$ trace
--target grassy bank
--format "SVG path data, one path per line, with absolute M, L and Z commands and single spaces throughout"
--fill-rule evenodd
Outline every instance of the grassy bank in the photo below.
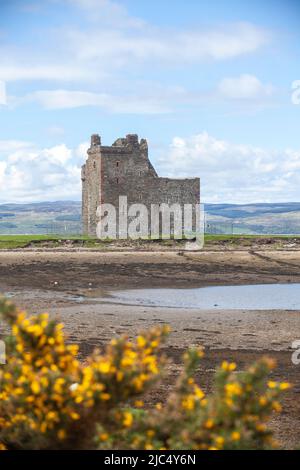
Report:
M 42 246 L 48 243 L 59 246 L 60 245 L 60 241 L 65 242 L 68 240 L 81 240 L 83 241 L 88 240 L 88 237 L 82 237 L 74 236 L 64 237 L 57 235 L 58 236 L 53 235 L 49 236 L 50 235 L 0 235 L 0 249 L 9 249 L 24 248 L 30 245 L 38 245 Z
M 154 246 L 177 248 L 184 245 L 185 240 L 138 240 L 134 241 L 118 240 L 103 240 L 95 239 L 85 236 L 67 236 L 63 237 L 59 235 L 0 235 L 0 249 L 42 248 L 75 247 L 106 249 L 110 246 L 119 246 L 123 248 L 127 246 L 141 248 L 153 248 Z M 267 244 L 277 246 L 292 243 L 300 245 L 300 235 L 220 235 L 215 235 L 207 234 L 205 237 L 205 242 L 208 246 L 221 245 L 236 247 L 243 246 L 250 246 L 253 244 Z

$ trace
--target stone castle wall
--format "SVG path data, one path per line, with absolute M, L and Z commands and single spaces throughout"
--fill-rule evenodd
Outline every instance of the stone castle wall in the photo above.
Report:
M 199 204 L 200 192 L 200 178 L 175 179 L 163 178 L 158 176 L 148 157 L 148 145 L 145 139 L 138 140 L 138 135 L 129 135 L 116 141 L 112 146 L 102 146 L 100 137 L 94 134 L 91 139 L 91 146 L 88 150 L 88 158 L 82 169 L 82 216 L 84 233 L 95 237 L 97 223 L 96 210 L 99 205 L 105 203 L 113 204 L 117 209 L 119 202 L 119 196 L 127 196 L 129 205 L 136 203 L 142 203 L 150 209 L 151 204 L 174 203 L 181 204 Z

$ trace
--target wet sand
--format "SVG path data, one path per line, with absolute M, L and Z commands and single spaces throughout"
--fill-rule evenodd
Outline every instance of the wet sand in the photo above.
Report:
M 300 250 L 289 251 L 281 250 L 251 251 L 239 250 L 187 252 L 120 252 L 74 251 L 63 252 L 59 251 L 24 251 L 0 251 L 0 290 L 8 290 L 13 287 L 49 289 L 78 291 L 88 288 L 90 281 L 97 288 L 117 289 L 141 287 L 199 287 L 211 285 L 231 285 L 289 282 L 300 282 Z M 59 283 L 54 287 L 54 281 Z
M 292 352 L 291 345 L 294 340 L 300 339 L 300 311 L 270 310 L 262 311 L 181 309 L 110 304 L 93 300 L 114 289 L 157 287 L 198 287 L 210 285 L 231 285 L 288 282 L 300 282 L 300 251 L 275 251 L 257 252 L 241 251 L 185 253 L 158 253 L 36 252 L 0 252 L 0 291 L 14 294 L 13 300 L 20 306 L 34 312 L 47 310 L 65 323 L 70 342 L 80 343 L 80 352 L 83 359 L 95 346 L 101 347 L 114 335 L 125 333 L 133 336 L 152 325 L 167 323 L 171 325 L 172 332 L 164 351 L 174 360 L 168 376 L 158 390 L 149 394 L 147 401 L 148 406 L 166 394 L 181 368 L 181 357 L 185 348 L 191 345 L 205 345 L 206 355 L 197 374 L 197 379 L 207 391 L 211 389 L 213 372 L 223 359 L 235 360 L 241 369 L 264 354 L 277 358 L 278 366 L 273 377 L 295 383 L 294 389 L 286 394 L 283 414 L 272 421 L 277 436 L 286 448 L 299 447 L 300 441 L 299 419 L 300 415 L 300 394 L 299 367 L 292 364 L 291 357 Z M 80 295 L 86 296 L 83 302 L 77 302 Z M 5 331 L 2 324 L 0 333 Z

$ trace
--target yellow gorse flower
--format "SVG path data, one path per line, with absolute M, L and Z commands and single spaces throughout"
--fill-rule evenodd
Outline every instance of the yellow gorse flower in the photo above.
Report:
M 96 350 L 84 363 L 78 362 L 78 346 L 67 344 L 62 324 L 58 324 L 46 314 L 30 316 L 16 310 L 11 303 L 0 299 L 0 310 L 12 326 L 12 344 L 7 363 L 0 370 L 0 451 L 18 444 L 22 448 L 67 448 L 84 445 L 101 448 L 118 447 L 134 449 L 189 449 L 193 450 L 238 448 L 244 442 L 249 448 L 258 442 L 263 446 L 273 445 L 265 422 L 273 410 L 280 412 L 279 394 L 290 387 L 289 383 L 271 381 L 263 385 L 262 379 L 275 364 L 270 360 L 265 358 L 241 374 L 234 373 L 237 364 L 224 361 L 216 378 L 217 386 L 213 393 L 206 395 L 196 383 L 193 374 L 203 353 L 201 349 L 191 349 L 184 356 L 184 367 L 174 391 L 164 403 L 157 403 L 153 409 L 144 409 L 143 395 L 161 374 L 165 359 L 158 354 L 160 346 L 169 330 L 167 327 L 153 329 L 134 340 L 124 337 L 113 339 L 103 351 Z
M 230 363 L 226 361 L 223 361 L 221 367 L 224 371 L 231 372 L 235 370 L 236 368 L 236 364 L 234 363 Z
M 124 412 L 123 419 L 123 425 L 126 427 L 130 427 L 132 425 L 133 421 L 133 417 L 131 413 L 129 412 Z
M 239 395 L 242 393 L 242 389 L 239 383 L 235 382 L 231 383 L 227 383 L 225 387 L 225 389 L 228 395 L 231 396 L 235 395 Z
M 231 437 L 233 441 L 239 441 L 241 437 L 241 436 L 240 432 L 236 431 L 234 431 L 233 433 L 232 431 Z

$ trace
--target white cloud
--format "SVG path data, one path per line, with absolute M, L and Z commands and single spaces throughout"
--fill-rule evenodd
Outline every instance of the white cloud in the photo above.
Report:
M 90 146 L 90 142 L 86 141 L 78 145 L 74 151 L 75 158 L 76 158 L 80 166 L 81 165 L 85 162 L 85 161 L 87 157 L 87 151 Z
M 6 86 L 4 81 L 0 80 L 0 105 L 6 105 L 7 103 L 6 90 Z
M 274 91 L 274 87 L 270 84 L 263 84 L 255 75 L 244 74 L 237 77 L 225 78 L 221 80 L 218 85 L 217 90 L 221 96 L 226 99 L 241 100 L 246 100 L 261 99 L 266 97 L 272 95 Z
M 271 150 L 247 145 L 241 145 L 218 139 L 205 132 L 187 138 L 175 137 L 167 150 L 162 151 L 158 163 L 160 173 L 172 177 L 185 177 L 201 176 L 201 194 L 203 202 L 230 202 L 234 203 L 284 201 L 297 201 L 300 197 L 300 150 L 286 149 L 282 151 Z
M 0 161 L 0 189 L 3 186 L 5 173 L 6 167 L 6 162 L 2 161 Z
M 201 197 L 203 202 L 228 202 L 237 203 L 298 201 L 300 196 L 300 150 L 290 149 L 279 151 L 246 145 L 237 144 L 215 138 L 204 132 L 187 138 L 175 137 L 169 147 L 160 150 L 160 158 L 153 159 L 160 175 L 175 177 L 188 177 L 201 176 Z M 29 142 L 9 141 L 0 141 L 0 202 L 16 202 L 67 199 L 80 199 L 81 191 L 80 168 L 86 158 L 86 153 L 89 143 L 85 141 L 72 150 L 63 144 L 47 148 L 39 148 Z
M 217 100 L 222 101 L 234 100 L 239 102 L 243 100 L 243 105 L 266 104 L 266 98 L 272 95 L 274 90 L 272 85 L 263 85 L 256 77 L 245 75 L 240 77 L 230 79 L 226 78 L 220 82 L 218 86 L 210 90 L 200 91 L 192 93 L 180 86 L 162 86 L 158 84 L 145 82 L 136 87 L 134 94 L 125 94 L 119 95 L 79 90 L 56 89 L 50 90 L 39 90 L 28 94 L 22 97 L 9 97 L 9 104 L 13 107 L 32 102 L 36 102 L 46 109 L 68 109 L 93 106 L 98 107 L 109 113 L 128 114 L 162 114 L 174 112 L 178 106 L 189 106 L 198 107 L 203 104 L 213 103 Z M 52 133 L 61 134 L 60 130 Z
M 7 97 L 8 104 L 13 106 L 30 101 L 38 102 L 46 109 L 76 108 L 83 106 L 97 106 L 111 113 L 153 114 L 166 113 L 174 109 L 174 104 L 196 105 L 211 97 L 199 93 L 194 96 L 186 90 L 181 93 L 158 89 L 157 84 L 149 91 L 148 75 L 150 81 L 157 70 L 162 75 L 166 69 L 170 74 L 170 67 L 183 69 L 205 61 L 222 61 L 235 58 L 258 51 L 269 41 L 269 32 L 250 23 L 236 23 L 225 26 L 205 27 L 199 22 L 199 26 L 188 29 L 156 26 L 130 14 L 122 2 L 110 0 L 51 0 L 58 8 L 62 8 L 66 18 L 63 26 L 43 28 L 43 40 L 34 44 L 26 40 L 13 44 L 3 43 L 0 47 L 0 80 L 9 81 L 43 81 L 47 83 L 46 89 L 39 83 L 35 90 L 24 97 Z M 228 83 L 221 84 L 219 94 L 224 97 L 224 86 L 228 96 Z M 33 30 L 33 37 L 41 32 Z M 218 97 L 214 89 L 214 98 Z M 34 89 L 30 84 L 30 91 Z
M 2 155 L 6 156 L 9 152 L 13 152 L 18 150 L 32 147 L 32 145 L 30 142 L 15 140 L 0 140 L 0 159 Z
M 81 190 L 80 167 L 84 161 L 83 149 L 82 145 L 76 149 L 70 149 L 64 144 L 59 145 L 48 148 L 39 148 L 29 142 L 7 141 L 0 141 L 0 202 L 19 202 L 64 199 L 80 199 Z
M 52 64 L 33 64 L 29 57 L 27 61 L 28 65 L 16 64 L 20 61 L 16 58 L 15 63 L 11 63 L 11 58 L 9 61 L 10 63 L 5 64 L 3 58 L 0 67 L 0 75 L 1 79 L 8 81 L 52 80 L 64 82 L 67 81 L 71 81 L 86 80 L 89 76 L 90 73 L 79 65 L 70 63 L 64 65 L 56 63 Z
M 99 11 L 101 16 L 101 28 L 98 22 L 86 24 L 83 19 L 80 27 L 71 27 L 68 23 L 61 29 L 44 30 L 43 42 L 32 48 L 23 46 L 13 47 L 1 45 L 0 79 L 7 81 L 54 80 L 58 82 L 73 82 L 77 81 L 94 82 L 110 79 L 120 69 L 126 69 L 130 71 L 135 67 L 140 67 L 141 63 L 151 66 L 158 63 L 161 68 L 170 65 L 182 67 L 187 64 L 193 64 L 208 60 L 220 61 L 234 58 L 257 51 L 269 41 L 269 32 L 250 23 L 235 23 L 227 27 L 205 28 L 200 26 L 196 29 L 185 30 L 157 27 L 130 16 L 123 7 L 116 3 L 101 0 L 89 2 L 91 6 L 84 9 L 92 12 L 95 19 L 95 11 Z M 85 4 L 80 0 L 71 0 L 72 4 Z M 112 20 L 104 22 L 103 15 Z
M 97 22 L 101 19 L 101 25 L 109 23 L 108 24 L 124 28 L 125 27 L 142 27 L 145 23 L 142 19 L 133 17 L 129 15 L 125 7 L 119 3 L 115 2 L 111 0 L 66 0 L 70 4 L 76 6 L 82 10 L 87 16 L 89 20 L 93 22 Z
M 112 113 L 129 114 L 156 114 L 169 112 L 170 108 L 159 99 L 155 97 L 139 96 L 116 96 L 104 93 L 95 93 L 83 91 L 55 90 L 41 90 L 27 95 L 23 98 L 15 100 L 15 104 L 20 104 L 33 101 L 40 103 L 45 109 L 56 109 L 75 108 L 87 106 L 94 106 L 102 108 L 107 111 Z
M 207 59 L 216 60 L 225 60 L 254 52 L 267 43 L 269 37 L 267 32 L 251 24 L 245 23 L 236 23 L 229 28 L 217 29 L 202 29 L 182 31 L 178 30 L 172 31 L 155 28 L 148 26 L 133 33 L 119 29 L 113 29 L 77 30 L 70 30 L 65 33 L 74 56 L 82 60 L 101 60 L 105 65 L 109 64 L 114 67 L 129 64 L 133 65 L 132 60 L 139 62 L 148 60 L 152 62 L 157 60 L 162 64 L 182 64 L 199 62 Z

